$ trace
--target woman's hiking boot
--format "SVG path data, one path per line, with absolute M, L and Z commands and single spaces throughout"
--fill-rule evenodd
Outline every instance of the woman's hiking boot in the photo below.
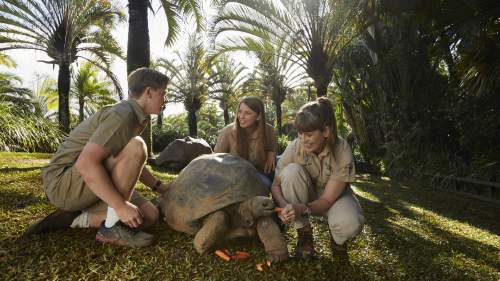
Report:
M 154 235 L 135 229 L 131 228 L 127 226 L 121 222 L 118 222 L 113 226 L 109 228 L 105 227 L 104 222 L 103 222 L 100 227 L 96 235 L 96 240 L 102 243 L 106 244 L 110 244 L 122 246 L 135 247 L 145 247 L 151 245 L 154 241 Z
M 312 230 L 311 225 L 307 225 L 299 229 L 297 229 L 298 238 L 296 247 L 294 257 L 309 260 L 314 258 L 314 249 L 313 234 Z

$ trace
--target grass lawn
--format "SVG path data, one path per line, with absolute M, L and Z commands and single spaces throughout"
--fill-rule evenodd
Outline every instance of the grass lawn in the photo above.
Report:
M 94 240 L 95 230 L 74 229 L 38 236 L 20 237 L 24 230 L 30 225 L 53 210 L 44 197 L 41 185 L 40 166 L 47 162 L 50 155 L 38 154 L 0 153 L 0 280 L 260 280 L 479 280 L 500 280 L 500 207 L 431 189 L 411 182 L 398 182 L 366 175 L 360 177 L 354 188 L 365 213 L 366 224 L 361 235 L 348 246 L 349 262 L 331 256 L 327 227 L 322 219 L 315 219 L 313 223 L 318 260 L 310 262 L 291 260 L 282 264 L 273 265 L 262 272 L 256 271 L 255 264 L 264 261 L 265 255 L 258 239 L 247 239 L 228 242 L 220 248 L 248 251 L 252 255 L 250 259 L 226 262 L 211 254 L 199 256 L 192 247 L 192 237 L 170 230 L 160 222 L 149 231 L 158 236 L 158 242 L 153 246 L 143 249 L 131 249 L 99 244 Z M 287 234 L 289 250 L 293 250 L 295 243 L 295 234 L 289 230 Z M 138 189 L 151 199 L 155 195 L 139 184 Z M 165 180 L 173 179 L 173 175 L 154 171 Z

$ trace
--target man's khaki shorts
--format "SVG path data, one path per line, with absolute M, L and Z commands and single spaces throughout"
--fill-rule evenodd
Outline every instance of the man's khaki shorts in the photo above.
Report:
M 107 206 L 106 204 L 91 191 L 86 185 L 82 177 L 74 166 L 66 167 L 49 167 L 42 169 L 43 186 L 46 196 L 52 204 L 59 208 L 67 211 L 71 211 L 100 208 L 102 207 L 95 204 Z M 148 202 L 144 197 L 134 190 L 131 197 L 130 202 L 139 207 Z

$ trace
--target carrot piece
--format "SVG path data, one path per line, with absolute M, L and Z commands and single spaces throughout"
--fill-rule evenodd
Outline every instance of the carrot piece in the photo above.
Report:
M 262 268 L 263 264 L 262 263 L 258 263 L 257 265 L 256 263 L 256 269 L 259 271 L 263 271 L 263 266 Z
M 215 254 L 218 256 L 222 259 L 226 261 L 230 261 L 231 259 L 231 257 L 222 251 L 221 250 L 217 250 L 216 249 Z
M 232 256 L 230 256 L 234 259 L 245 259 L 250 257 L 250 254 L 245 252 L 240 251 L 236 251 L 236 254 Z
M 283 208 L 277 207 L 275 209 L 274 207 L 274 212 L 275 212 L 279 213 L 283 211 Z
M 246 252 L 242 251 L 236 251 L 236 255 L 244 257 L 250 257 L 250 254 Z

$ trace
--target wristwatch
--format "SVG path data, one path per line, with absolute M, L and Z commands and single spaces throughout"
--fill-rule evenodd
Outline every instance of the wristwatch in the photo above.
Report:
M 152 190 L 156 192 L 162 183 L 162 182 L 161 180 L 157 180 L 155 184 L 151 187 Z

